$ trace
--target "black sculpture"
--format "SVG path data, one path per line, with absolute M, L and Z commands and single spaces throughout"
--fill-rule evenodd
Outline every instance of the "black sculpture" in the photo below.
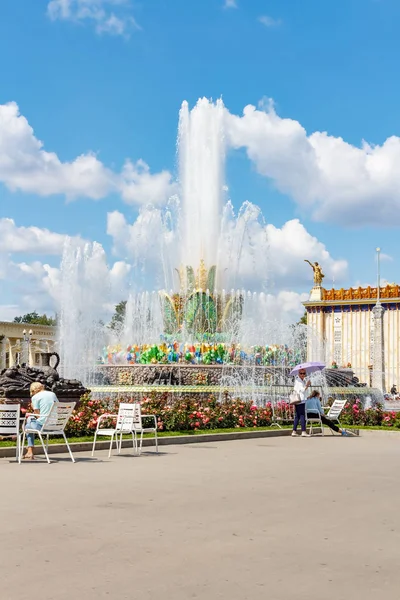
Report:
M 24 365 L 6 368 L 0 372 L 0 396 L 4 396 L 7 398 L 13 398 L 26 399 L 30 397 L 29 389 L 32 382 L 39 382 L 44 385 L 46 390 L 53 391 L 60 400 L 78 400 L 84 394 L 90 391 L 84 387 L 80 381 L 73 379 L 69 379 L 61 378 L 57 370 L 60 360 L 58 353 L 42 353 L 42 362 L 43 366 L 40 368 Z M 53 355 L 57 358 L 55 367 L 50 366 L 50 359 Z
M 181 384 L 180 375 L 177 375 L 176 369 L 161 367 L 162 368 L 157 368 L 145 374 L 143 383 L 150 385 L 171 385 L 173 386 Z
M 367 383 L 360 383 L 359 379 L 355 375 L 354 377 L 354 372 L 350 369 L 337 369 L 327 368 L 324 372 L 326 380 L 328 387 L 366 387 Z

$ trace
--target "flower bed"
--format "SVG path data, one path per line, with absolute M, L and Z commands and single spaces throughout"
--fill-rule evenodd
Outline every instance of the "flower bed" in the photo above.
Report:
M 183 399 L 177 400 L 172 404 L 168 403 L 168 394 L 156 393 L 141 401 L 143 415 L 156 415 L 159 431 L 168 431 L 208 430 L 215 429 L 250 427 L 264 427 L 272 424 L 272 408 L 270 403 L 261 408 L 255 406 L 250 402 L 228 399 L 223 402 L 219 402 L 212 396 L 205 400 L 200 401 L 196 398 Z M 135 400 L 125 398 L 113 399 L 94 399 L 89 394 L 82 397 L 78 409 L 73 413 L 66 430 L 68 435 L 89 435 L 96 429 L 98 418 L 103 414 L 108 413 L 117 414 L 119 401 L 131 402 Z M 282 415 L 285 408 L 282 403 Z
M 343 411 L 340 418 L 341 423 L 345 425 L 358 426 L 379 426 L 400 428 L 400 412 L 392 411 L 385 411 L 382 405 L 378 405 L 372 408 L 364 409 L 359 398 L 348 402 Z
M 178 431 L 268 427 L 273 421 L 273 413 L 271 403 L 267 403 L 265 407 L 257 407 L 251 402 L 226 398 L 223 402 L 219 402 L 212 396 L 204 400 L 193 397 L 178 399 L 172 404 L 168 401 L 168 394 L 157 392 L 141 401 L 143 415 L 156 415 L 159 431 Z M 120 401 L 131 402 L 135 400 L 125 398 L 113 399 L 96 399 L 88 395 L 82 397 L 78 409 L 74 413 L 67 426 L 67 434 L 71 436 L 82 436 L 92 434 L 96 429 L 98 418 L 105 413 L 117 414 Z M 341 416 L 340 420 L 343 425 L 354 426 L 381 426 L 391 428 L 400 428 L 400 412 L 386 411 L 380 406 L 368 409 L 363 409 L 360 399 L 348 402 Z M 280 424 L 288 424 L 292 422 L 292 410 L 286 401 L 281 400 L 275 403 L 275 419 L 279 420 Z M 113 423 L 105 421 L 103 426 L 108 426 Z
M 272 409 L 270 403 L 261 409 L 251 403 L 239 400 L 226 400 L 218 403 L 215 398 L 211 397 L 203 401 L 193 398 L 175 401 L 173 405 L 168 404 L 164 395 L 156 395 L 142 401 L 143 414 L 156 414 L 158 422 L 159 429 L 168 431 L 205 430 L 226 428 L 268 426 L 272 423 Z

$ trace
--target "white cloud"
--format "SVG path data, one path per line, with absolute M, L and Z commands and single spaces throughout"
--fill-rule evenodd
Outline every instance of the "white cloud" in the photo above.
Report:
M 131 265 L 123 261 L 118 261 L 116 262 L 115 262 L 110 271 L 111 275 L 111 277 L 117 281 L 123 279 L 128 275 L 131 270 Z
M 225 109 L 225 123 L 227 144 L 234 148 L 244 147 L 259 173 L 271 179 L 280 191 L 292 197 L 304 211 L 316 220 L 338 223 L 342 226 L 383 225 L 399 225 L 400 218 L 400 137 L 392 136 L 381 145 L 373 146 L 364 142 L 360 148 L 347 143 L 341 138 L 334 137 L 322 132 L 307 133 L 298 121 L 279 117 L 274 110 L 273 103 L 269 100 L 260 110 L 251 105 L 245 108 L 242 116 L 236 116 Z M 153 173 L 144 161 L 126 161 L 120 173 L 105 166 L 93 153 L 82 154 L 69 162 L 61 162 L 56 153 L 46 151 L 26 119 L 19 112 L 18 106 L 14 102 L 0 106 L 0 180 L 10 189 L 33 193 L 44 196 L 62 194 L 71 200 L 80 197 L 100 199 L 113 194 L 120 194 L 125 202 L 141 206 L 148 204 L 163 205 L 177 190 L 169 171 Z
M 277 116 L 271 101 L 264 110 L 258 110 L 253 106 L 246 106 L 242 118 L 226 112 L 228 140 L 233 148 L 245 147 L 249 158 L 253 161 L 259 173 L 273 180 L 277 188 L 291 197 L 316 220 L 338 223 L 342 226 L 383 225 L 399 225 L 400 218 L 400 137 L 391 136 L 381 145 L 374 146 L 364 142 L 360 148 L 347 143 L 341 137 L 334 137 L 322 132 L 308 134 L 298 121 Z
M 393 257 L 385 253 L 382 253 L 381 251 L 380 257 L 382 261 L 386 261 L 391 262 L 393 261 Z
M 151 262 L 159 257 L 160 240 L 162 231 L 161 214 L 158 209 L 143 208 L 132 225 L 129 225 L 124 215 L 120 211 L 115 211 L 107 215 L 107 234 L 111 236 L 113 240 L 114 253 L 132 259 L 135 263 L 145 256 Z
M 16 226 L 14 220 L 7 218 L 0 218 L 0 281 L 4 282 L 2 289 L 2 300 L 9 302 L 0 306 L 0 320 L 12 320 L 15 316 L 31 312 L 35 310 L 52 314 L 57 310 L 57 303 L 59 299 L 60 281 L 60 270 L 45 263 L 36 260 L 32 262 L 17 262 L 14 255 L 22 254 L 33 255 L 62 256 L 65 240 L 69 239 L 76 247 L 83 246 L 85 241 L 78 237 L 70 238 L 65 235 L 56 233 L 44 228 Z
M 0 321 L 4 321 L 6 322 L 13 321 L 16 316 L 19 316 L 23 314 L 27 314 L 22 312 L 18 304 L 0 304 Z
M 128 294 L 129 278 L 132 268 L 130 264 L 124 261 L 116 261 L 112 266 L 110 270 L 110 278 L 111 294 L 111 298 L 114 304 L 127 297 Z
M 120 194 L 129 203 L 165 203 L 173 189 L 170 175 L 166 170 L 153 175 L 144 161 L 138 161 L 135 165 L 127 160 L 121 174 L 108 169 L 93 153 L 82 154 L 70 162 L 62 162 L 55 153 L 44 151 L 42 142 L 35 137 L 33 130 L 24 116 L 20 114 L 16 102 L 0 105 L 0 180 L 12 191 L 18 190 L 44 196 L 62 194 L 71 200 L 81 197 L 85 197 L 97 200 L 114 193 Z
M 259 17 L 258 16 L 258 21 L 263 25 L 268 28 L 276 27 L 280 25 L 281 24 L 281 20 L 279 19 L 275 19 L 267 15 L 263 15 Z
M 105 167 L 93 154 L 81 155 L 72 162 L 62 163 L 55 153 L 44 151 L 42 143 L 36 137 L 26 118 L 20 115 L 16 102 L 0 105 L 0 180 L 12 190 L 20 190 L 26 192 L 31 192 L 45 196 L 53 194 L 64 194 L 68 197 L 84 196 L 94 199 L 99 199 L 112 191 L 116 184 L 115 175 Z
M 102 259 L 101 248 L 100 257 L 95 254 L 86 256 L 84 261 L 85 271 L 85 277 L 78 282 L 70 281 L 62 276 L 61 267 L 55 267 L 39 261 L 27 262 L 15 262 L 4 255 L 0 255 L 0 281 L 7 282 L 7 290 L 10 294 L 11 301 L 7 304 L 0 305 L 0 320 L 12 320 L 15 316 L 34 311 L 41 313 L 53 314 L 59 311 L 62 301 L 62 297 L 67 291 L 71 296 L 71 301 L 82 300 L 80 307 L 87 306 L 90 300 L 93 305 L 97 303 L 101 306 L 108 301 L 112 306 L 128 295 L 129 281 L 131 266 L 123 261 L 118 261 L 107 267 L 106 261 Z M 78 254 L 85 251 L 82 245 L 79 250 L 74 240 L 70 238 L 70 242 Z M 77 291 L 81 285 L 83 296 L 78 298 Z M 77 297 L 73 300 L 74 293 Z
M 236 0 L 225 0 L 224 7 L 225 9 L 238 8 L 238 5 Z
M 347 273 L 347 260 L 337 260 L 333 259 L 322 242 L 308 232 L 298 219 L 294 219 L 285 223 L 282 228 L 278 228 L 271 224 L 266 225 L 268 240 L 270 245 L 271 269 L 277 281 L 278 287 L 289 285 L 296 287 L 298 285 L 307 285 L 311 288 L 313 280 L 313 273 L 309 265 L 303 261 L 306 259 L 319 262 L 322 266 L 325 277 L 324 284 L 329 288 L 329 282 L 333 280 L 338 281 L 343 280 Z
M 140 29 L 133 16 L 130 10 L 132 3 L 128 0 L 52 0 L 48 3 L 47 10 L 47 14 L 51 20 L 58 20 L 71 21 L 77 23 L 81 23 L 88 22 L 93 24 L 97 33 L 128 37 L 131 31 L 135 29 Z
M 304 313 L 304 307 L 303 302 L 307 300 L 309 295 L 306 293 L 299 293 L 287 290 L 282 290 L 275 295 L 271 294 L 268 295 L 268 306 L 270 319 L 282 320 L 288 323 L 296 323 Z
M 9 253 L 23 253 L 53 255 L 61 255 L 66 237 L 65 235 L 52 232 L 47 229 L 32 226 L 28 227 L 18 227 L 12 218 L 0 218 L 0 252 Z M 77 243 L 80 238 L 76 238 Z
M 163 171 L 155 174 L 151 174 L 149 166 L 143 161 L 139 159 L 135 164 L 128 160 L 125 164 L 122 173 L 120 188 L 121 194 L 126 203 L 133 204 L 142 205 L 150 203 L 153 204 L 165 204 L 166 200 L 175 192 L 175 187 L 172 181 L 171 174 L 167 171 Z
M 6 304 L 0 305 L 0 320 L 11 320 L 16 316 L 37 310 L 38 312 L 52 314 L 56 311 L 56 293 L 59 283 L 59 269 L 50 266 L 37 261 L 29 263 L 25 262 L 15 262 L 3 253 L 0 256 L 0 280 L 5 282 L 3 290 L 11 300 Z
M 9 218 L 0 218 L 0 281 L 4 282 L 2 289 L 2 299 L 4 304 L 0 306 L 0 318 L 6 319 L 12 309 L 19 308 L 13 316 L 35 310 L 45 312 L 55 312 L 59 298 L 60 288 L 60 269 L 38 260 L 17 261 L 15 257 L 19 254 L 25 254 L 33 258 L 36 255 L 42 255 L 49 258 L 53 255 L 59 257 L 63 254 L 65 244 L 68 240 L 71 245 L 77 249 L 84 247 L 87 242 L 78 236 L 73 237 L 53 232 L 45 228 L 17 226 L 14 220 Z

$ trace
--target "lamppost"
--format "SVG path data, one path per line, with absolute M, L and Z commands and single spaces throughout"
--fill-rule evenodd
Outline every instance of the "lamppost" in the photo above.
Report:
M 29 354 L 30 344 L 33 333 L 32 329 L 30 329 L 28 333 L 24 328 L 23 333 L 23 358 L 22 363 L 29 365 L 30 360 L 29 359 Z
M 381 250 L 378 246 L 376 249 L 377 257 L 377 301 L 376 305 L 378 306 L 381 304 L 380 299 L 380 254 Z
M 384 335 L 384 307 L 381 303 L 380 298 L 380 254 L 381 250 L 378 246 L 376 249 L 377 259 L 377 300 L 376 304 L 372 310 L 373 318 L 373 329 L 374 333 L 373 340 L 372 383 L 373 387 L 378 389 L 384 393 L 385 391 L 385 378 Z

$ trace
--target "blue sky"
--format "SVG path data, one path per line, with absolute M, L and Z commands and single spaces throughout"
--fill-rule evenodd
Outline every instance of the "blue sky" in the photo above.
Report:
M 321 131 L 359 148 L 363 140 L 381 146 L 389 137 L 400 135 L 398 66 L 400 43 L 396 25 L 400 17 L 400 5 L 394 0 L 238 0 L 226 8 L 224 0 L 147 0 L 118 3 L 114 0 L 86 0 L 86 8 L 105 11 L 92 19 L 78 13 L 77 0 L 64 0 L 64 10 L 69 5 L 70 12 L 63 17 L 54 0 L 52 14 L 47 0 L 3 0 L 0 7 L 1 105 L 14 101 L 47 152 L 54 152 L 61 162 L 72 162 L 79 156 L 93 151 L 104 166 L 119 174 L 126 159 L 145 161 L 153 174 L 166 170 L 176 177 L 176 132 L 179 107 L 185 98 L 192 107 L 199 97 L 222 98 L 230 114 L 240 116 L 246 104 L 257 105 L 264 98 L 273 98 L 278 116 L 296 121 L 310 134 Z M 337 269 L 337 286 L 375 281 L 374 248 L 379 244 L 390 258 L 382 262 L 382 275 L 390 281 L 397 280 L 397 207 L 400 203 L 393 180 L 399 155 L 396 149 L 387 159 L 380 180 L 387 175 L 389 183 L 376 190 L 376 218 L 358 219 L 369 211 L 358 196 L 353 211 L 339 210 L 336 218 L 332 199 L 322 218 L 316 216 L 301 193 L 285 193 L 284 175 L 269 177 L 257 162 L 247 157 L 251 143 L 246 141 L 242 149 L 230 151 L 227 167 L 227 182 L 235 208 L 247 199 L 261 206 L 266 221 L 280 228 L 289 220 L 299 218 L 306 231 L 324 244 L 333 260 L 348 260 L 348 269 Z M 9 218 L 15 221 L 15 236 L 25 235 L 21 227 L 34 227 L 102 242 L 112 261 L 112 239 L 106 233 L 107 213 L 118 210 L 132 224 L 138 213 L 140 203 L 125 203 L 118 192 L 111 191 L 96 201 L 82 195 L 70 202 L 62 192 L 42 195 L 26 186 L 11 185 L 7 173 L 7 150 L 12 144 L 10 131 L 0 156 L 0 181 L 0 218 Z M 61 257 L 32 247 L 13 253 L 3 242 L 3 290 L 0 311 L 0 319 L 13 316 L 13 311 L 54 307 L 38 281 L 37 299 L 24 292 L 29 280 L 16 277 L 16 264 L 38 262 L 56 267 Z M 291 285 L 290 267 L 280 289 L 304 292 L 310 287 L 310 273 L 304 269 L 304 282 Z M 381 207 L 379 194 L 385 196 L 386 208 Z M 106 21 L 113 12 L 119 22 Z M 327 286 L 332 284 L 333 275 L 327 274 Z

